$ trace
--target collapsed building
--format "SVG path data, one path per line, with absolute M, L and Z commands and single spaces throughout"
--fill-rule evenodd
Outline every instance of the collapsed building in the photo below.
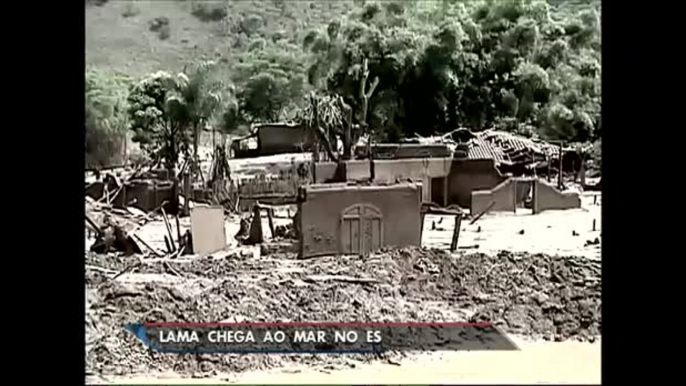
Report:
M 305 257 L 327 253 L 366 253 L 379 247 L 420 243 L 422 218 L 430 209 L 442 208 L 459 220 L 466 209 L 474 217 L 489 212 L 507 211 L 513 212 L 526 207 L 536 214 L 546 210 L 577 208 L 581 205 L 578 193 L 564 191 L 549 181 L 574 160 L 572 149 L 495 130 L 476 133 L 461 129 L 439 137 L 410 139 L 402 143 L 373 144 L 371 148 L 373 161 L 367 159 L 366 146 L 357 146 L 356 159 L 339 162 L 315 162 L 311 167 L 311 173 L 303 173 L 301 165 L 294 164 L 283 166 L 278 177 L 257 176 L 244 181 L 230 176 L 228 163 L 214 160 L 213 165 L 225 165 L 226 175 L 218 180 L 212 176 L 212 190 L 206 186 L 193 187 L 184 179 L 181 193 L 179 178 L 166 175 L 164 170 L 156 170 L 122 181 L 108 179 L 89 186 L 86 193 L 96 200 L 107 194 L 106 202 L 114 207 L 125 208 L 133 205 L 147 212 L 156 211 L 161 207 L 165 213 L 176 215 L 180 207 L 177 193 L 183 197 L 183 214 L 189 214 L 188 201 L 216 206 L 237 214 L 251 213 L 257 223 L 263 208 L 272 213 L 271 206 L 298 204 L 298 213 L 293 218 L 293 228 L 300 241 L 300 254 Z M 312 148 L 314 141 L 301 127 L 288 124 L 255 125 L 252 135 L 232 141 L 233 157 L 237 149 L 240 157 L 285 153 L 302 152 Z M 402 229 L 391 233 L 405 235 L 397 240 L 387 234 L 394 226 L 389 222 L 402 213 L 412 216 L 399 222 Z M 242 147 L 247 140 L 256 141 L 257 147 L 247 150 Z M 215 150 L 214 158 L 227 159 L 226 152 Z M 328 228 L 327 235 L 319 234 Z
M 450 133 L 436 139 L 420 139 L 413 143 L 372 145 L 372 152 L 374 157 L 374 178 L 376 182 L 413 181 L 422 182 L 422 201 L 445 207 L 456 205 L 462 208 L 473 208 L 473 193 L 497 188 L 508 179 L 524 176 L 532 177 L 540 182 L 535 186 L 547 186 L 537 191 L 550 190 L 557 192 L 557 188 L 537 178 L 537 172 L 543 168 L 548 172 L 553 165 L 558 165 L 555 169 L 559 172 L 560 156 L 573 151 L 540 141 L 535 141 L 499 131 L 487 131 L 479 133 L 464 132 L 456 133 L 463 138 L 459 140 L 451 139 L 454 133 Z M 371 177 L 369 161 L 357 159 L 345 162 L 341 165 L 331 162 L 322 162 L 315 165 L 315 182 L 322 183 L 334 181 L 342 178 L 347 181 L 358 181 L 367 180 Z M 554 202 L 541 205 L 540 210 L 571 207 L 570 201 L 561 198 L 559 203 Z M 392 157 L 393 153 L 431 154 L 427 157 Z M 520 191 L 525 186 L 533 187 L 532 183 L 520 182 Z M 509 185 L 498 188 L 509 190 Z M 447 150 L 452 155 L 444 156 Z M 560 192 L 560 197 L 567 197 Z

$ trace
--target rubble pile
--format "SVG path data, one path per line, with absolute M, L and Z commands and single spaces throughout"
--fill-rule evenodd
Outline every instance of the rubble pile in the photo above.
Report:
M 252 256 L 233 253 L 222 257 L 196 259 L 188 262 L 168 261 L 183 279 L 180 285 L 162 282 L 128 283 L 107 279 L 89 284 L 93 293 L 87 308 L 88 341 L 87 370 L 101 374 L 128 374 L 140 372 L 173 371 L 183 374 L 212 374 L 216 372 L 236 372 L 277 367 L 289 362 L 317 365 L 348 365 L 355 360 L 370 361 L 373 357 L 322 355 L 168 355 L 152 352 L 122 327 L 128 323 L 172 321 L 178 322 L 305 321 L 492 321 L 506 332 L 561 340 L 571 338 L 592 340 L 601 333 L 600 262 L 577 257 L 561 257 L 536 254 L 503 252 L 496 256 L 475 253 L 452 256 L 442 251 L 415 248 L 382 251 L 365 258 L 355 256 L 319 258 L 315 261 Z M 87 264 L 119 271 L 136 262 L 135 258 L 105 258 L 90 256 Z M 136 272 L 164 272 L 165 261 L 142 261 Z M 389 353 L 391 357 L 405 354 Z

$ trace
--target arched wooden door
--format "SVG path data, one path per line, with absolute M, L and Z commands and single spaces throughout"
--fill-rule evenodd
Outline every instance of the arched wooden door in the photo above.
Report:
M 380 210 L 374 206 L 369 204 L 357 204 L 347 208 L 342 212 L 340 222 L 340 252 L 343 254 L 353 254 L 366 255 L 370 252 L 379 249 L 383 244 L 383 219 Z

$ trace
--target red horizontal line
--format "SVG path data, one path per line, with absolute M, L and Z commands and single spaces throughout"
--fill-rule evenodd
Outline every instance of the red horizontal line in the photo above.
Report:
M 488 322 L 475 323 L 455 322 L 430 322 L 426 323 L 408 322 L 314 322 L 249 322 L 227 323 L 203 323 L 181 322 L 159 322 L 157 323 L 145 323 L 145 327 L 244 327 L 492 327 L 492 323 Z

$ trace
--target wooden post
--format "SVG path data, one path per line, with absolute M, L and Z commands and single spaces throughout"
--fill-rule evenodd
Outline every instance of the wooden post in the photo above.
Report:
M 186 170 L 183 175 L 183 188 L 185 200 L 184 201 L 184 205 L 183 212 L 184 216 L 188 216 L 189 214 L 189 202 L 191 199 L 191 190 L 190 173 Z
M 459 214 L 455 215 L 455 224 L 452 239 L 450 250 L 452 252 L 454 252 L 457 248 L 458 241 L 460 230 L 461 224 L 462 214 Z
M 127 135 L 125 132 L 123 136 L 124 142 L 124 166 L 126 167 L 128 164 L 128 158 L 127 139 Z
M 449 182 L 449 177 L 450 176 L 446 175 L 443 180 L 443 204 L 444 208 L 448 206 L 448 202 Z
M 559 163 L 558 184 L 558 189 L 562 190 L 563 188 L 562 178 L 563 176 L 563 146 L 562 142 L 559 142 Z
M 176 228 L 177 232 L 177 237 L 179 248 L 183 247 L 182 246 L 182 238 L 181 234 L 179 216 L 177 215 L 175 215 Z
M 158 206 L 159 203 L 158 202 L 157 185 L 155 180 L 152 181 L 153 187 L 153 205 L 150 205 L 149 200 L 148 201 L 148 206 L 153 208 Z
M 172 184 L 173 182 L 172 191 L 173 196 L 172 201 L 172 207 L 170 213 L 170 214 L 174 215 L 178 215 L 179 209 L 179 180 L 175 174 L 172 178 Z
M 272 238 L 273 240 L 276 236 L 275 233 L 275 229 L 273 221 L 273 217 L 274 213 L 273 208 L 270 207 L 268 208 L 267 209 L 268 222 L 270 229 Z

